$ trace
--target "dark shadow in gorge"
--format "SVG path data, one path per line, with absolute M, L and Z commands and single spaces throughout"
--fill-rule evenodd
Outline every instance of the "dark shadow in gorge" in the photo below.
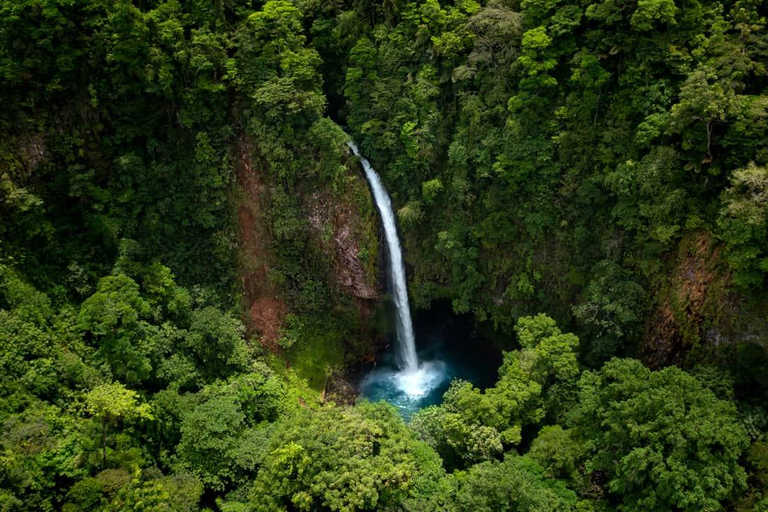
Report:
M 472 315 L 456 315 L 448 301 L 438 301 L 428 310 L 414 312 L 414 327 L 420 364 L 429 366 L 429 373 L 433 379 L 428 391 L 421 396 L 404 396 L 397 387 L 395 381 L 398 377 L 394 356 L 394 335 L 390 340 L 388 348 L 377 356 L 376 364 L 361 376 L 359 387 L 361 395 L 373 401 L 385 400 L 395 405 L 407 419 L 416 411 L 426 406 L 439 404 L 452 379 L 468 380 L 481 389 L 491 386 L 496 382 L 502 359 L 502 350 L 478 329 Z

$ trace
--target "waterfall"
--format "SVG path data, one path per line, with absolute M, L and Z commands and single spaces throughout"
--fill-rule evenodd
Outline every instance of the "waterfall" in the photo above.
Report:
M 426 397 L 449 378 L 445 364 L 441 361 L 429 361 L 419 364 L 415 347 L 415 341 L 408 298 L 405 270 L 400 242 L 397 231 L 396 221 L 391 202 L 379 175 L 375 172 L 368 161 L 362 157 L 355 143 L 350 140 L 347 144 L 359 159 L 363 168 L 383 224 L 389 257 L 387 274 L 393 301 L 395 306 L 397 346 L 396 354 L 399 371 L 394 372 L 386 368 L 377 368 L 367 375 L 361 384 L 364 396 L 375 396 L 384 397 L 396 406 L 408 408 Z
M 396 222 L 390 199 L 380 177 L 365 158 L 363 158 L 354 142 L 349 141 L 348 145 L 360 160 L 382 220 L 389 256 L 389 266 L 388 277 L 393 300 L 396 312 L 396 326 L 398 363 L 403 371 L 412 372 L 418 370 L 418 360 L 416 352 L 414 334 L 410 312 L 405 272 L 400 241 L 398 237 Z

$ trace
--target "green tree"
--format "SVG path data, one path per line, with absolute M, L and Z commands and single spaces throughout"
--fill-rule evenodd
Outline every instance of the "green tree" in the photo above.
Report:
M 253 475 L 264 456 L 271 429 L 269 423 L 275 421 L 286 409 L 286 391 L 284 383 L 263 364 L 257 364 L 251 372 L 232 378 L 226 382 L 220 382 L 206 386 L 196 396 L 197 403 L 182 413 L 178 449 L 180 466 L 190 471 L 202 481 L 206 488 L 220 491 L 233 488 L 244 483 L 248 477 Z
M 142 321 L 150 315 L 150 306 L 141 296 L 138 284 L 128 276 L 120 275 L 103 277 L 98 283 L 97 291 L 82 304 L 78 320 L 78 328 L 95 342 L 98 348 L 96 355 L 99 360 L 107 364 L 115 377 L 122 379 L 129 383 L 137 383 L 149 377 L 152 368 L 149 357 L 151 340 L 145 335 L 146 322 Z
M 0 448 L 2 452 L 2 463 L 0 469 L 0 510 L 7 511 L 37 512 L 43 510 L 54 510 L 63 500 L 67 491 L 67 484 L 87 477 L 90 468 L 83 461 L 83 448 L 89 443 L 84 434 L 84 425 L 74 417 L 58 407 L 38 400 L 29 400 L 23 411 L 14 414 L 4 415 L 0 432 Z
M 203 491 L 203 487 L 199 481 L 187 474 L 182 474 L 152 478 L 140 474 L 134 476 L 130 484 L 122 488 L 105 508 L 105 512 L 121 512 L 127 510 L 146 512 L 194 512 L 199 510 L 199 501 Z
M 583 373 L 580 383 L 580 401 L 572 416 L 579 433 L 588 443 L 588 471 L 603 473 L 607 481 L 605 490 L 612 495 L 620 510 L 632 511 L 721 510 L 724 502 L 745 488 L 747 474 L 739 464 L 739 458 L 748 445 L 745 430 L 736 422 L 734 404 L 718 399 L 695 378 L 676 367 L 671 367 L 655 372 L 644 367 L 639 361 L 628 359 L 612 359 L 600 371 Z
M 141 403 L 136 392 L 128 389 L 119 383 L 106 383 L 98 386 L 89 391 L 85 397 L 85 404 L 87 412 L 101 424 L 102 465 L 107 466 L 107 436 L 108 428 L 121 422 L 133 420 L 153 420 L 151 406 L 146 403 Z
M 646 292 L 633 278 L 631 273 L 619 265 L 605 260 L 596 266 L 594 276 L 587 287 L 584 302 L 572 308 L 577 319 L 589 328 L 590 336 L 585 348 L 584 359 L 592 365 L 598 364 L 623 351 L 632 352 L 631 342 L 636 340 L 636 334 L 640 329 L 640 324 L 648 308 L 649 304 Z
M 768 225 L 766 223 L 766 209 L 768 205 L 768 169 L 750 163 L 747 167 L 735 170 L 732 175 L 730 186 L 723 193 L 723 204 L 718 223 L 723 238 L 728 244 L 727 262 L 735 273 L 735 281 L 742 286 L 762 283 L 768 267 L 768 259 L 765 258 L 766 248 L 763 242 Z
M 580 490 L 585 487 L 586 481 L 579 469 L 583 463 L 586 452 L 586 447 L 584 441 L 578 439 L 574 430 L 565 430 L 559 425 L 550 425 L 542 428 L 537 436 L 533 441 L 529 450 L 526 455 L 544 468 L 544 475 L 548 478 L 564 480 L 568 482 L 575 488 Z
M 321 510 L 343 511 L 380 510 L 395 506 L 405 497 L 410 484 L 420 474 L 416 455 L 422 443 L 416 440 L 393 408 L 385 404 L 360 403 L 353 408 L 345 409 L 335 406 L 326 406 L 316 410 L 300 409 L 277 424 L 261 469 L 257 476 L 250 499 L 251 507 L 257 511 L 274 511 L 292 508 L 300 511 Z
M 225 378 L 235 372 L 245 369 L 248 362 L 249 352 L 244 337 L 245 329 L 241 321 L 213 307 L 207 307 L 201 310 L 196 310 L 191 313 L 189 333 L 187 343 L 189 344 L 198 366 L 207 380 L 212 381 L 218 378 Z
M 305 47 L 306 38 L 303 34 L 302 13 L 293 3 L 283 0 L 269 0 L 261 9 L 250 16 L 239 34 L 237 83 L 250 97 L 264 119 L 254 118 L 252 129 L 272 143 L 283 144 L 290 141 L 282 141 L 266 130 L 275 130 L 279 134 L 290 134 L 292 125 L 309 125 L 321 113 L 325 105 L 325 100 L 320 90 L 321 80 L 318 70 L 321 60 L 316 51 Z
M 455 474 L 456 489 L 455 502 L 455 511 L 501 512 L 568 511 L 573 510 L 577 500 L 574 492 L 568 489 L 562 482 L 546 479 L 542 468 L 531 459 L 514 455 L 508 455 L 503 462 L 485 462 L 471 467 L 468 471 Z

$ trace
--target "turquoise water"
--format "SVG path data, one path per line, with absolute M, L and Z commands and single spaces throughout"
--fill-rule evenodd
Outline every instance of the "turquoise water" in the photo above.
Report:
M 414 327 L 420 368 L 414 372 L 402 372 L 398 370 L 392 347 L 379 357 L 378 364 L 365 376 L 360 385 L 361 396 L 373 401 L 384 400 L 394 405 L 407 418 L 420 409 L 430 405 L 439 404 L 452 379 L 465 379 L 482 388 L 493 385 L 497 377 L 497 372 L 502 360 L 501 352 L 475 330 L 471 318 L 452 314 L 450 307 L 443 305 L 415 316 Z

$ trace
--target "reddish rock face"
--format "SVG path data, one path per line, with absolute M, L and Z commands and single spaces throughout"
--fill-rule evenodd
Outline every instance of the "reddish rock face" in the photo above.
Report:
M 274 241 L 264 207 L 268 203 L 271 189 L 266 177 L 259 167 L 258 150 L 247 135 L 242 135 L 233 147 L 239 195 L 236 215 L 239 228 L 239 263 L 244 303 L 244 320 L 250 334 L 258 335 L 263 345 L 273 351 L 278 350 L 277 341 L 290 308 L 280 287 L 268 279 L 270 269 L 275 267 L 275 256 L 271 250 Z M 375 265 L 366 266 L 360 257 L 361 239 L 370 222 L 375 220 L 364 218 L 350 201 L 348 195 L 314 192 L 300 199 L 308 216 L 309 233 L 313 246 L 327 254 L 331 267 L 327 280 L 338 293 L 352 295 L 361 319 L 371 318 L 373 310 L 373 301 L 379 297 Z M 355 185 L 365 186 L 363 182 Z
M 719 258 L 719 249 L 707 233 L 702 232 L 696 238 L 681 245 L 677 267 L 670 281 L 671 285 L 668 291 L 663 295 L 656 314 L 652 317 L 642 343 L 642 358 L 647 365 L 653 368 L 658 368 L 673 364 L 681 365 L 691 347 L 702 340 L 708 327 L 718 314 L 711 306 L 716 302 L 724 303 L 729 299 L 724 292 L 729 276 L 716 271 Z
M 280 331 L 287 313 L 287 308 L 284 302 L 270 297 L 262 297 L 254 300 L 251 305 L 249 313 L 250 324 L 260 333 L 262 344 L 272 350 L 277 350 L 277 341 L 280 336 Z
M 263 212 L 262 207 L 267 189 L 253 161 L 254 148 L 247 136 L 242 136 L 235 145 L 236 156 L 237 180 L 243 196 L 237 211 L 237 219 L 239 227 L 239 257 L 245 307 L 244 320 L 250 333 L 259 335 L 262 344 L 272 350 L 277 350 L 277 342 L 288 307 L 280 297 L 279 290 L 267 280 L 267 276 L 271 261 L 270 246 L 272 239 Z
M 364 266 L 359 257 L 360 245 L 355 229 L 361 221 L 354 210 L 349 205 L 315 193 L 308 200 L 310 212 L 309 221 L 313 234 L 333 257 L 334 269 L 331 278 L 341 291 L 361 299 L 375 299 L 379 296 L 375 286 L 374 276 L 367 275 Z M 331 230 L 331 237 L 323 237 L 323 233 L 329 226 Z

